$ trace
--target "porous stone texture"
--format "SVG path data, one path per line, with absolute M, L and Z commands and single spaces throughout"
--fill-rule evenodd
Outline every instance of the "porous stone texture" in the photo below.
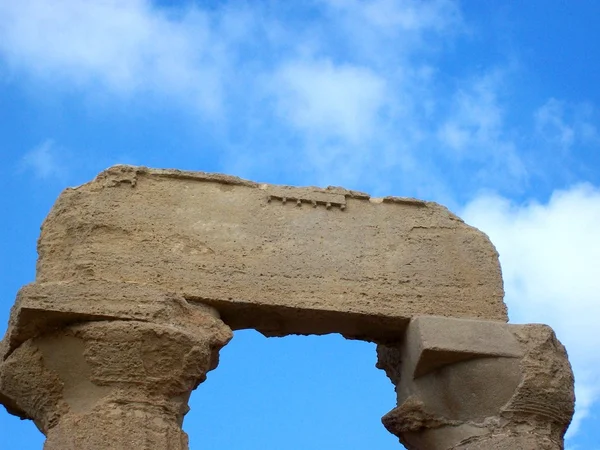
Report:
M 261 184 L 223 175 L 117 166 L 100 174 L 93 182 L 63 192 L 44 223 L 38 247 L 39 255 L 35 285 L 97 281 L 149 285 L 181 295 L 189 301 L 211 305 L 219 310 L 224 321 L 234 329 L 253 328 L 269 335 L 341 333 L 350 337 L 393 340 L 414 315 L 434 315 L 507 321 L 501 275 L 496 251 L 485 234 L 467 225 L 441 205 L 417 200 L 391 197 L 377 199 L 363 193 L 339 188 L 299 188 Z
M 297 188 L 256 183 L 222 175 L 115 165 L 85 185 L 63 192 L 42 226 L 35 282 L 20 289 L 0 349 L 0 401 L 10 413 L 33 420 L 46 437 L 45 450 L 158 449 L 186 450 L 189 444 L 181 426 L 190 394 L 218 364 L 218 352 L 231 338 L 233 329 L 253 328 L 268 336 L 339 333 L 347 337 L 378 343 L 379 363 L 396 387 L 398 406 L 383 418 L 384 425 L 411 449 L 562 449 L 562 438 L 573 412 L 573 378 L 564 349 L 548 327 L 508 325 L 497 253 L 487 237 L 436 203 L 398 197 L 372 198 L 366 194 L 341 188 Z
M 38 328 L 38 333 L 22 336 L 17 347 L 6 346 L 0 371 L 0 400 L 10 412 L 23 418 L 31 418 L 47 437 L 44 450 L 98 450 L 103 449 L 186 450 L 188 446 L 187 436 L 181 428 L 190 394 L 206 377 L 206 373 L 217 366 L 219 349 L 231 339 L 232 331 L 218 319 L 218 313 L 209 307 L 187 305 L 179 299 L 163 299 L 166 307 L 151 319 L 121 320 L 107 311 L 104 320 L 91 316 L 85 320 L 82 314 L 69 326 Z M 135 310 L 139 306 L 130 304 L 130 309 Z
M 384 425 L 410 450 L 457 450 L 562 449 L 564 435 L 573 415 L 574 404 L 573 375 L 565 350 L 549 327 L 544 325 L 512 325 L 496 322 L 434 317 L 414 318 L 408 328 L 406 338 L 396 345 L 378 345 L 378 367 L 384 369 L 396 388 L 398 406 L 381 419 Z

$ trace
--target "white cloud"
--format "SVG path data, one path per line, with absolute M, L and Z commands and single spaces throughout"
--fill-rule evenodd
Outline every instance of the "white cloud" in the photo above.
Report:
M 485 145 L 498 142 L 503 128 L 503 112 L 498 102 L 497 96 L 498 86 L 497 76 L 492 74 L 469 81 L 469 88 L 461 89 L 454 96 L 449 117 L 441 127 L 439 131 L 439 139 L 450 148 L 460 152 L 465 151 L 468 147 L 483 146 L 478 151 L 486 151 Z
M 77 90 L 94 98 L 142 98 L 145 105 L 159 97 L 174 100 L 193 113 L 196 107 L 211 117 L 225 118 L 219 131 L 233 139 L 227 160 L 246 161 L 270 160 L 273 156 L 247 157 L 238 153 L 263 145 L 264 140 L 293 135 L 293 154 L 281 158 L 285 161 L 298 154 L 313 173 L 337 174 L 337 180 L 358 179 L 367 171 L 369 179 L 381 179 L 371 173 L 378 165 L 390 169 L 404 164 L 424 149 L 416 146 L 426 133 L 420 116 L 425 109 L 434 110 L 435 69 L 426 62 L 426 49 L 443 47 L 451 34 L 462 27 L 458 3 L 449 0 L 317 2 L 318 13 L 306 20 L 306 7 L 257 4 L 250 7 L 226 2 L 212 8 L 191 4 L 160 7 L 148 0 L 105 0 L 83 3 L 78 0 L 24 0 L 17 2 L 0 2 L 0 55 L 20 80 L 46 83 L 53 92 Z M 323 168 L 324 162 L 337 165 L 334 169 Z
M 0 2 L 0 52 L 15 70 L 23 70 L 38 78 L 91 89 L 101 88 L 122 95 L 144 92 L 165 94 L 193 104 L 203 110 L 214 113 L 219 110 L 222 94 L 221 74 L 227 63 L 227 40 L 240 38 L 236 34 L 244 26 L 232 19 L 240 18 L 233 12 L 224 12 L 218 19 L 192 6 L 176 15 L 155 8 L 146 0 L 108 0 L 89 2 L 74 0 L 21 0 L 17 1 Z
M 440 124 L 437 130 L 437 140 L 447 150 L 449 155 L 459 160 L 462 159 L 476 161 L 483 164 L 480 170 L 480 176 L 489 180 L 499 176 L 514 181 L 521 181 L 527 177 L 527 169 L 518 152 L 516 144 L 510 135 L 505 120 L 506 111 L 499 98 L 503 90 L 503 85 L 506 79 L 506 74 L 499 70 L 492 70 L 482 75 L 468 80 L 457 90 L 451 101 L 447 116 Z
M 55 178 L 62 180 L 67 174 L 66 166 L 59 159 L 57 148 L 52 140 L 47 140 L 32 149 L 23 156 L 20 162 L 20 170 L 25 171 L 31 171 L 38 178 L 44 180 L 49 180 Z
M 366 26 L 375 28 L 385 35 L 403 33 L 419 33 L 432 31 L 439 32 L 463 26 L 462 17 L 457 2 L 450 0 L 434 0 L 430 1 L 412 0 L 372 0 L 368 1 L 354 0 L 324 0 L 336 15 L 340 15 L 351 24 L 361 23 L 363 32 Z M 356 32 L 361 33 L 360 27 Z
M 167 98 L 187 112 L 204 111 L 197 128 L 215 137 L 223 160 L 258 166 L 258 162 L 279 159 L 278 170 L 296 172 L 296 167 L 286 169 L 286 162 L 302 158 L 304 173 L 325 182 L 334 174 L 337 180 L 373 180 L 370 190 L 394 185 L 383 178 L 393 176 L 408 193 L 439 199 L 452 182 L 461 183 L 460 190 L 472 190 L 481 186 L 519 190 L 534 170 L 546 176 L 549 161 L 540 162 L 541 149 L 532 149 L 533 157 L 524 156 L 535 130 L 529 129 L 515 134 L 506 122 L 521 105 L 503 103 L 505 83 L 510 82 L 510 68 L 477 68 L 478 76 L 473 76 L 473 64 L 447 75 L 439 51 L 457 45 L 456 37 L 470 32 L 456 0 L 321 0 L 307 7 L 292 3 L 257 2 L 250 7 L 237 2 L 221 2 L 210 7 L 194 1 L 161 7 L 149 0 L 101 0 L 93 2 L 74 0 L 22 0 L 0 2 L 0 56 L 21 83 L 44 81 L 51 92 L 77 91 L 104 99 L 143 98 L 135 107 Z M 598 136 L 596 129 L 584 113 L 576 114 L 567 108 L 564 114 L 547 104 L 538 111 L 538 131 L 573 128 L 576 136 Z M 206 124 L 206 117 L 223 118 L 216 128 Z
M 410 189 L 422 190 L 412 180 L 418 177 L 427 177 L 425 190 L 430 197 L 432 190 L 439 191 L 440 180 L 428 176 L 421 163 L 415 170 L 415 161 L 433 149 L 429 121 L 439 114 L 436 68 L 427 60 L 434 54 L 429 50 L 443 48 L 455 34 L 463 31 L 463 25 L 457 1 L 415 1 L 411 0 L 339 1 L 320 1 L 325 6 L 323 18 L 316 22 L 309 21 L 302 25 L 310 32 L 294 29 L 288 30 L 296 44 L 291 57 L 278 61 L 268 79 L 267 99 L 275 99 L 274 108 L 278 122 L 292 126 L 295 148 L 304 168 L 311 167 L 314 181 L 327 184 L 336 183 L 370 183 L 370 190 L 381 191 L 392 182 L 385 181 L 385 173 L 391 173 Z
M 378 121 L 377 115 L 385 103 L 385 81 L 368 69 L 349 65 L 335 65 L 329 60 L 309 62 L 294 62 L 286 64 L 279 69 L 271 82 L 274 87 L 279 113 L 283 121 L 288 120 L 296 127 L 304 131 L 321 135 L 343 138 L 352 142 L 357 142 L 369 137 Z
M 482 196 L 467 205 L 462 215 L 466 221 L 476 226 L 488 234 L 500 253 L 506 292 L 506 300 L 512 322 L 540 322 L 550 324 L 567 348 L 576 378 L 577 412 L 569 435 L 574 435 L 582 420 L 588 415 L 592 406 L 600 401 L 600 329 L 597 324 L 600 313 L 600 226 L 600 189 L 589 185 L 579 185 L 567 190 L 554 192 L 546 205 L 535 202 L 517 205 L 499 196 Z
M 376 27 L 395 28 L 412 31 L 429 30 L 433 29 L 438 31 L 445 30 L 451 25 L 461 23 L 459 8 L 456 2 L 447 0 L 440 0 L 425 2 L 418 0 L 405 0 L 401 1 L 387 0 L 377 0 L 369 2 L 362 3 L 363 13 L 368 22 Z M 338 2 L 338 4 L 345 3 L 347 8 L 351 2 Z
M 550 98 L 547 102 L 536 110 L 534 114 L 535 126 L 536 133 L 547 143 L 564 150 L 568 150 L 577 143 L 581 143 L 600 142 L 600 136 L 597 128 L 592 121 L 592 110 L 589 106 L 583 105 L 572 105 L 554 98 Z

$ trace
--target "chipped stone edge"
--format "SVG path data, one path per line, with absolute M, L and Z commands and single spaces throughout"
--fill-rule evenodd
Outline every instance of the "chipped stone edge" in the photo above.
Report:
M 97 183 L 113 186 L 123 183 L 129 183 L 133 188 L 136 184 L 138 175 L 144 176 L 214 182 L 222 184 L 243 186 L 253 188 L 264 189 L 265 183 L 250 181 L 239 177 L 217 173 L 211 173 L 199 171 L 189 171 L 174 169 L 156 169 L 143 166 L 136 166 L 120 164 L 108 168 L 98 174 L 94 180 L 78 186 L 69 188 L 75 190 Z M 417 206 L 442 206 L 435 203 L 408 197 L 401 197 L 389 196 L 381 198 L 372 197 L 367 193 L 336 186 L 329 186 L 325 188 L 310 186 L 303 187 L 269 184 L 278 188 L 307 189 L 322 193 L 343 195 L 357 200 L 369 200 L 374 203 L 386 203 L 405 204 Z

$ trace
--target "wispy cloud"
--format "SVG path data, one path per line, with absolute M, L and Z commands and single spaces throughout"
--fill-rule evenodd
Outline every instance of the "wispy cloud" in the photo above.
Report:
M 411 166 L 415 155 L 427 150 L 426 140 L 431 140 L 426 121 L 437 114 L 435 69 L 428 58 L 465 27 L 457 2 L 449 0 L 417 1 L 413 0 L 325 1 L 314 3 L 320 14 L 298 22 L 288 10 L 306 18 L 303 8 L 292 5 L 273 9 L 261 3 L 252 8 L 225 3 L 211 8 L 190 3 L 184 6 L 160 7 L 147 0 L 107 1 L 84 4 L 76 0 L 59 0 L 50 4 L 42 0 L 25 0 L 0 4 L 0 53 L 12 70 L 51 84 L 57 91 L 78 89 L 85 94 L 108 93 L 115 98 L 148 96 L 169 100 L 204 114 L 204 120 L 222 118 L 229 135 L 237 139 L 230 147 L 238 153 L 243 143 L 261 142 L 277 128 L 280 135 L 295 135 L 294 156 L 301 155 L 306 170 L 321 180 L 323 160 L 338 161 L 337 170 L 327 171 L 333 182 L 353 179 L 377 160 L 389 171 Z M 229 158 L 252 159 L 235 152 Z M 239 133 L 243 126 L 252 136 Z
M 452 97 L 448 111 L 437 131 L 437 138 L 449 157 L 475 162 L 478 167 L 478 176 L 490 181 L 499 177 L 510 180 L 510 183 L 522 183 L 528 176 L 526 165 L 519 154 L 518 147 L 519 143 L 511 134 L 511 129 L 506 123 L 507 107 L 500 99 L 505 81 L 508 76 L 505 71 L 490 69 L 487 73 L 465 80 Z
M 567 190 L 556 191 L 545 205 L 534 201 L 523 204 L 515 204 L 501 196 L 482 196 L 467 205 L 462 216 L 469 222 L 487 233 L 498 249 L 502 266 L 510 317 L 513 322 L 543 322 L 551 325 L 567 348 L 576 376 L 577 413 L 569 434 L 575 434 L 581 422 L 588 414 L 592 405 L 600 400 L 600 355 L 597 350 L 600 346 L 600 330 L 597 325 L 597 320 L 600 315 L 598 264 L 600 256 L 600 190 L 589 185 L 579 185 Z
M 41 0 L 24 0 L 17 2 L 0 2 L 0 50 L 14 70 L 22 70 L 39 79 L 60 82 L 86 89 L 105 89 L 116 95 L 130 95 L 140 93 L 151 93 L 165 95 L 190 104 L 212 114 L 218 113 L 222 100 L 222 74 L 228 61 L 227 52 L 228 39 L 236 40 L 236 33 L 228 33 L 231 22 L 240 18 L 225 10 L 218 16 L 191 6 L 171 14 L 166 10 L 161 10 L 144 0 L 85 2 L 74 0 L 60 0 L 52 2 Z
M 354 144 L 370 137 L 378 120 L 378 114 L 385 102 L 385 81 L 367 68 L 348 65 L 335 65 L 329 60 L 309 62 L 294 62 L 286 64 L 279 68 L 272 79 L 279 112 L 282 121 L 287 122 L 310 135 L 315 133 L 325 138 L 330 137 L 341 138 Z
M 465 83 L 466 87 L 460 87 L 453 97 L 450 106 L 450 111 L 447 118 L 439 129 L 438 134 L 440 141 L 448 148 L 456 151 L 459 156 L 474 156 L 467 153 L 473 151 L 484 152 L 489 150 L 485 146 L 494 145 L 500 141 L 501 134 L 504 130 L 503 117 L 503 111 L 498 101 L 498 75 L 487 74 L 482 77 L 478 77 Z
M 593 108 L 589 105 L 572 105 L 554 98 L 550 98 L 547 102 L 536 110 L 534 114 L 535 122 L 535 131 L 538 137 L 542 139 L 546 144 L 564 150 L 570 150 L 575 144 L 582 143 L 600 143 L 600 135 L 597 127 L 594 122 L 593 115 Z
M 59 151 L 52 140 L 47 140 L 35 147 L 25 154 L 20 161 L 19 170 L 32 172 L 36 178 L 46 181 L 54 179 L 58 179 L 64 181 L 68 171 L 62 159 Z
M 322 0 L 331 18 L 337 21 L 347 43 L 351 45 L 353 51 L 375 63 L 388 64 L 397 63 L 398 59 L 440 48 L 444 41 L 434 39 L 442 35 L 447 38 L 466 31 L 465 25 L 458 2 L 451 0 L 433 0 L 429 1 L 407 0 L 373 0 L 369 1 L 353 0 Z M 386 43 L 394 45 L 391 46 L 382 45 Z

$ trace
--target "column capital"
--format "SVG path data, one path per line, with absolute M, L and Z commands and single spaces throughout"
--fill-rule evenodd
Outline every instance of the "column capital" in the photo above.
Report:
M 543 325 L 512 325 L 500 322 L 424 316 L 413 319 L 402 342 L 394 345 L 378 345 L 378 367 L 385 370 L 396 389 L 398 406 L 383 417 L 383 425 L 409 449 L 438 450 L 465 449 L 562 449 L 564 435 L 574 412 L 574 379 L 565 349 L 558 340 L 550 327 Z
M 127 448 L 184 450 L 188 448 L 187 437 L 181 428 L 190 394 L 218 364 L 218 351 L 232 338 L 232 332 L 219 318 L 215 310 L 207 306 L 187 303 L 181 296 L 157 292 L 140 285 L 138 290 L 139 297 L 135 300 L 136 286 L 113 286 L 103 297 L 92 288 L 88 293 L 99 296 L 100 306 L 84 296 L 78 296 L 78 286 L 30 286 L 23 289 L 11 315 L 10 327 L 0 349 L 3 353 L 0 368 L 0 400 L 10 412 L 24 418 L 31 418 L 47 437 L 44 449 L 49 450 Z M 55 302 L 53 297 L 68 294 L 72 295 Z

